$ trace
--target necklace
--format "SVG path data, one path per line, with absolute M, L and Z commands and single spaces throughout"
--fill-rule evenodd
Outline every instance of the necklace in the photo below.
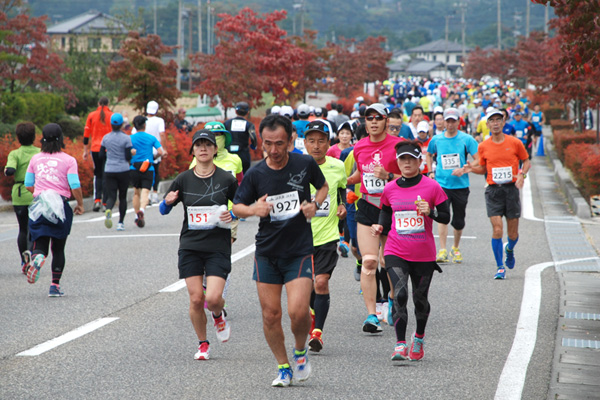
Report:
M 216 166 L 213 166 L 213 170 L 208 173 L 203 175 L 198 172 L 197 171 L 195 167 L 194 169 L 194 173 L 197 177 L 201 178 L 205 178 L 210 176 L 215 172 L 216 168 Z

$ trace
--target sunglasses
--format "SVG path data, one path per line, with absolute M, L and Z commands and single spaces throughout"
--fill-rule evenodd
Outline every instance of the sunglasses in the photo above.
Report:
M 374 115 L 366 116 L 365 120 L 366 119 L 368 121 L 373 121 L 373 120 L 377 121 L 381 121 L 385 119 L 385 117 L 381 115 L 377 114 L 378 115 Z

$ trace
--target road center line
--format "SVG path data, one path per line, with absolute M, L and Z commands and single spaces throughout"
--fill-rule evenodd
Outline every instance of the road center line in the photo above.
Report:
M 121 234 L 105 235 L 91 236 L 86 236 L 86 239 L 117 239 L 124 238 L 153 237 L 178 237 L 181 235 L 178 233 L 175 233 L 171 234 L 131 234 L 127 235 L 127 234 L 123 235 Z
M 253 253 L 255 250 L 255 245 L 253 244 L 232 255 L 231 258 L 231 262 L 233 263 L 243 258 L 248 255 Z M 185 280 L 181 279 L 176 282 L 158 291 L 163 293 L 170 292 L 175 292 L 182 289 L 182 288 L 186 287 Z
M 91 322 L 75 329 L 67 333 L 43 343 L 40 344 L 30 349 L 17 354 L 17 356 L 37 356 L 43 353 L 87 334 L 119 319 L 120 318 L 101 318 Z
M 520 400 L 525 382 L 528 366 L 536 344 L 538 324 L 542 290 L 541 281 L 541 273 L 548 267 L 552 266 L 600 259 L 596 257 L 590 257 L 556 262 L 547 262 L 534 265 L 526 270 L 525 275 L 522 304 L 513 345 L 506 361 L 500 377 L 495 396 L 495 400 Z

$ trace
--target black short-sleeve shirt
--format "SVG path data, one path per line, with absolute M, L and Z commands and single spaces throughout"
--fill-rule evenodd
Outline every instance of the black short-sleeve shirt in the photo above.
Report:
M 227 206 L 229 200 L 233 200 L 238 187 L 237 180 L 228 172 L 216 166 L 214 174 L 207 178 L 201 178 L 195 175 L 193 169 L 185 171 L 177 176 L 170 186 L 169 191 L 179 191 L 177 200 L 171 206 L 175 206 L 182 201 L 184 208 L 184 216 L 180 238 L 180 249 L 193 250 L 209 252 L 220 252 L 226 254 L 231 254 L 231 230 L 218 227 L 206 230 L 199 230 L 189 229 L 189 207 L 197 206 L 201 207 L 206 206 L 223 205 Z M 194 219 L 198 216 L 192 216 L 192 224 Z
M 311 226 L 301 211 L 291 217 L 291 212 L 305 200 L 311 202 L 310 186 L 311 184 L 318 190 L 325 184 L 325 178 L 318 165 L 312 157 L 305 155 L 293 153 L 289 153 L 289 160 L 286 166 L 280 170 L 272 170 L 264 160 L 254 166 L 246 173 L 233 201 L 236 204 L 251 205 L 258 199 L 266 194 L 270 197 L 279 196 L 279 201 L 275 201 L 276 205 L 272 213 L 268 216 L 260 219 L 259 228 L 256 238 L 256 254 L 268 257 L 286 258 L 304 256 L 313 253 L 313 243 Z

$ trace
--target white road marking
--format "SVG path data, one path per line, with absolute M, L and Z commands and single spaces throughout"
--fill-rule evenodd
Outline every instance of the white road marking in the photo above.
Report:
M 565 264 L 599 259 L 599 257 L 590 257 L 556 262 L 547 262 L 534 265 L 527 269 L 525 275 L 522 304 L 513 345 L 507 359 L 500 377 L 495 396 L 495 400 L 516 400 L 521 399 L 529 363 L 534 350 L 536 341 L 542 290 L 541 283 L 541 274 L 547 267 Z
M 253 244 L 236 253 L 231 256 L 231 262 L 233 263 L 241 259 L 255 251 L 255 245 Z M 160 290 L 159 292 L 175 292 L 182 289 L 182 288 L 186 287 L 185 280 L 181 278 L 180 280 Z
M 174 233 L 172 234 L 128 234 L 130 235 L 124 234 L 103 235 L 93 236 L 86 236 L 86 239 L 118 239 L 126 237 L 130 238 L 147 237 L 178 237 L 181 235 L 178 233 Z
M 534 210 L 533 199 L 531 187 L 531 179 L 525 179 L 523 189 L 522 214 L 523 218 L 533 221 L 543 222 L 545 219 L 540 219 L 535 217 Z
M 461 236 L 461 240 L 464 239 L 477 239 L 477 237 L 473 236 Z M 455 237 L 452 235 L 448 235 L 447 237 L 448 239 L 452 239 Z M 434 235 L 434 237 L 439 238 L 439 235 Z
M 37 356 L 43 353 L 87 334 L 119 319 L 120 318 L 101 318 L 77 328 L 65 334 L 38 345 L 30 349 L 17 354 L 17 356 Z

